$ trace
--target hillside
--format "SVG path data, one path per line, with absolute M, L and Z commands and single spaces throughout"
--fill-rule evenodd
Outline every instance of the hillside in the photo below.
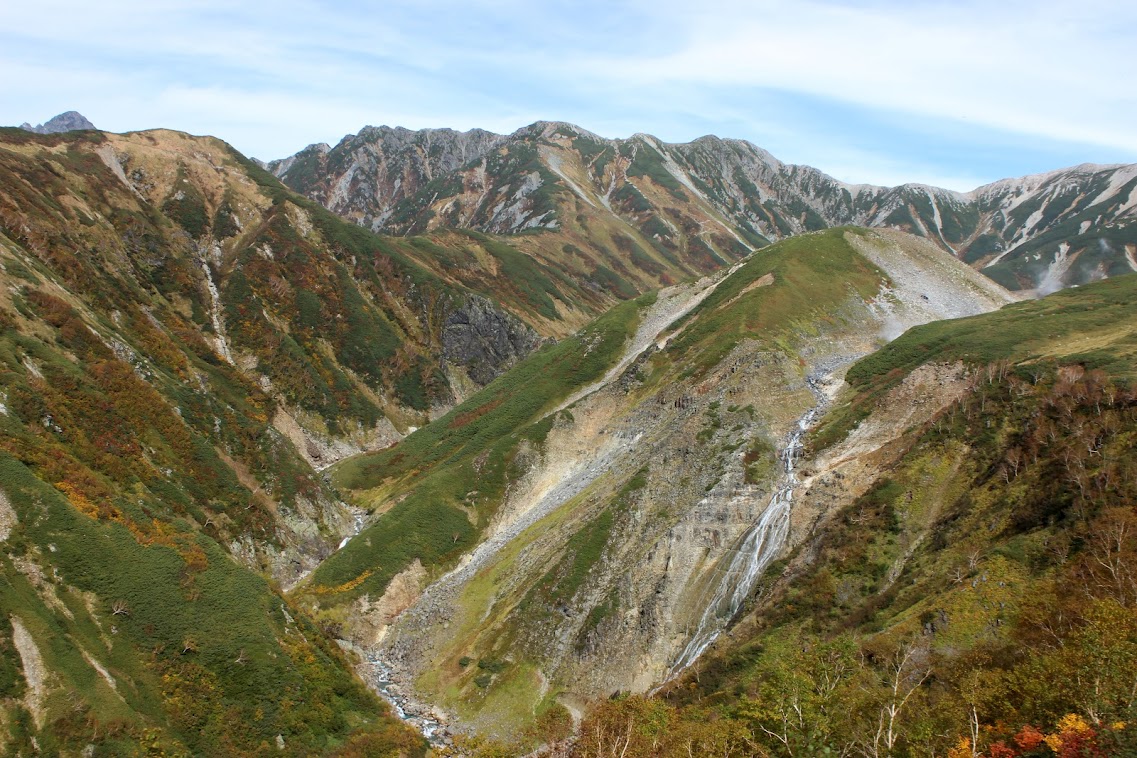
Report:
M 1133 329 L 1137 277 L 1125 276 L 981 315 L 917 327 L 848 369 L 848 384 L 806 441 L 788 551 L 767 568 L 748 595 L 738 621 L 713 649 L 651 699 L 633 697 L 602 705 L 586 719 L 575 755 L 684 755 L 712 750 L 742 755 L 840 754 L 989 756 L 1130 755 L 1137 746 L 1132 692 L 1137 646 L 1134 522 L 1135 348 Z
M 503 234 L 525 233 L 556 241 L 547 250 L 567 245 L 612 267 L 606 256 L 634 243 L 634 266 L 650 273 L 705 272 L 753 248 L 800 233 L 846 224 L 903 230 L 927 239 L 1011 289 L 1050 291 L 1137 269 L 1137 235 L 1131 227 L 1137 215 L 1137 167 L 1085 165 L 993 183 L 964 194 L 914 183 L 891 188 L 843 183 L 811 167 L 786 164 L 749 142 L 707 136 L 686 144 L 669 144 L 643 133 L 627 139 L 605 139 L 568 123 L 538 122 L 507 136 L 480 131 L 421 130 L 369 126 L 332 147 L 318 144 L 268 166 L 283 182 L 342 216 L 373 230 L 405 235 L 446 226 Z
M 748 581 L 731 560 L 772 498 L 789 485 L 777 462 L 802 423 L 824 406 L 848 364 L 908 326 L 938 318 L 985 312 L 1014 300 L 1008 293 L 930 244 L 902 233 L 839 229 L 796 237 L 762 250 L 722 275 L 663 290 L 612 310 L 573 345 L 567 340 L 526 360 L 442 419 L 381 454 L 350 459 L 333 468 L 333 480 L 351 501 L 374 512 L 375 522 L 322 564 L 296 595 L 359 647 L 395 666 L 425 699 L 449 709 L 461 723 L 523 744 L 536 723 L 563 730 L 571 710 L 618 691 L 644 692 L 665 679 L 689 646 L 717 636 L 732 614 L 701 603 L 728 577 L 734 594 Z M 780 550 L 790 521 L 783 519 L 782 537 L 771 537 L 771 556 Z
M 646 284 L 639 279 L 625 280 L 611 270 L 549 266 L 512 245 L 476 232 L 452 232 L 417 238 L 382 238 L 361 231 L 291 193 L 220 141 L 161 131 L 119 136 L 87 132 L 44 138 L 8 129 L 3 133 L 3 231 L 62 277 L 59 285 L 87 303 L 105 320 L 134 314 L 129 322 L 104 324 L 103 329 L 196 334 L 198 353 L 216 357 L 282 401 L 281 433 L 306 437 L 301 447 L 315 465 L 324 465 L 360 448 L 383 446 L 463 398 L 549 338 L 564 337 Z
M 551 338 L 571 333 L 621 297 L 536 262 L 505 242 L 474 232 L 392 240 L 359 229 L 291 191 L 221 141 L 160 130 L 120 136 L 87 131 L 43 135 L 0 129 L 0 457 L 4 457 L 0 515 L 5 543 L 5 682 L 3 750 L 78 753 L 88 745 L 115 755 L 148 742 L 172 754 L 245 754 L 270 749 L 306 755 L 344 749 L 353 740 L 415 754 L 425 749 L 418 738 L 395 724 L 355 676 L 329 635 L 283 599 L 279 587 L 293 585 L 360 527 L 364 514 L 343 502 L 320 469 L 352 453 L 386 447 L 477 390 Z
M 0 754 L 27 755 L 425 755 L 431 746 L 406 721 L 471 755 L 520 754 L 549 745 L 582 755 L 807 754 L 1026 756 L 1047 734 L 1054 751 L 1130 749 L 1137 645 L 1133 504 L 1135 277 L 1113 275 L 1131 266 L 1132 167 L 1082 167 L 955 194 L 922 187 L 849 187 L 735 141 L 606 140 L 565 124 L 540 123 L 512 135 L 377 129 L 272 166 L 303 195 L 219 140 L 162 130 L 125 134 L 0 129 Z M 1047 290 L 1080 284 L 1039 300 L 1021 300 L 998 283 Z
M 0 725 L 0 752 L 9 755 L 261 755 L 308 755 L 382 747 L 394 755 L 423 755 L 425 742 L 397 721 L 356 676 L 335 642 L 281 595 L 278 584 L 295 581 L 352 529 L 354 515 L 310 465 L 335 444 L 356 451 L 385 417 L 365 382 L 398 382 L 402 374 L 352 376 L 352 327 L 311 337 L 288 315 L 293 284 L 279 277 L 274 255 L 295 264 L 290 281 L 317 290 L 334 282 L 341 300 L 326 299 L 329 310 L 355 296 L 357 310 L 343 312 L 364 329 L 390 329 L 377 307 L 360 308 L 361 296 L 328 248 L 305 245 L 288 220 L 305 214 L 268 175 L 266 187 L 224 143 L 163 132 L 114 137 L 88 132 L 45 137 L 8 129 L 0 134 L 0 576 Z M 353 237 L 358 231 L 316 207 L 313 224 Z M 395 350 L 408 358 L 429 355 L 413 342 Z M 397 421 L 413 412 L 390 405 Z

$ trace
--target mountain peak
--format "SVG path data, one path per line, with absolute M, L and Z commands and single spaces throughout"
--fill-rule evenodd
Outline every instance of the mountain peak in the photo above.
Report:
M 76 111 L 67 111 L 56 116 L 44 123 L 37 126 L 33 126 L 26 122 L 19 127 L 25 130 L 41 134 L 51 134 L 79 130 L 94 130 L 98 128 L 81 114 Z

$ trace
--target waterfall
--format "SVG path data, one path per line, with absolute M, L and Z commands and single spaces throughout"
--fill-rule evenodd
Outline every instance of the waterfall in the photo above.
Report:
M 672 666 L 665 681 L 669 680 L 693 663 L 711 645 L 742 606 L 760 575 L 781 550 L 788 535 L 792 496 L 798 483 L 795 473 L 795 464 L 802 448 L 804 435 L 816 418 L 820 404 L 809 411 L 799 419 L 781 454 L 782 476 L 779 484 L 757 523 L 746 532 L 741 543 L 724 571 L 714 594 L 704 610 L 694 634 Z M 813 380 L 808 379 L 809 386 L 819 401 L 823 399 Z

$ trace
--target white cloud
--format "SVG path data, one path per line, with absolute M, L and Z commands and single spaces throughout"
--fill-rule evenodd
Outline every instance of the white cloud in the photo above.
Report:
M 1128 5 L 1090 2 L 984 3 L 842 3 L 802 0 L 797 2 L 706 0 L 693 11 L 687 3 L 661 9 L 690 31 L 676 50 L 648 58 L 614 56 L 589 62 L 593 77 L 616 70 L 641 86 L 658 87 L 676 83 L 696 83 L 721 87 L 766 87 L 844 101 L 862 106 L 938 118 L 963 119 L 979 125 L 1028 135 L 1137 151 L 1137 92 L 1131 84 L 1133 45 L 1137 31 L 1137 10 Z

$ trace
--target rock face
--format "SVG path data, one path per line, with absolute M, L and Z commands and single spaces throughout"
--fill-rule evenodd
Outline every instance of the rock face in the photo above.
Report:
M 812 167 L 786 164 L 750 142 L 707 136 L 685 144 L 669 144 L 642 133 L 627 139 L 605 139 L 571 124 L 538 122 L 507 136 L 478 131 L 366 129 L 333 147 L 317 145 L 269 166 L 285 183 L 359 224 L 394 233 L 418 232 L 444 226 L 512 234 L 528 229 L 566 230 L 583 227 L 585 237 L 599 244 L 611 244 L 610 229 L 622 228 L 660 252 L 686 261 L 709 255 L 730 259 L 732 246 L 755 247 L 793 235 L 844 224 L 899 229 L 923 237 L 1010 288 L 1051 290 L 1137 269 L 1137 165 L 1086 165 L 985 185 L 966 194 L 917 184 L 888 187 L 845 184 Z
M 41 125 L 33 126 L 29 123 L 25 122 L 20 128 L 39 134 L 52 134 L 78 130 L 93 130 L 97 129 L 92 123 L 79 113 L 75 111 L 68 111 L 54 117 Z
M 398 203 L 423 189 L 434 180 L 446 176 L 469 163 L 480 159 L 504 141 L 505 137 L 478 129 L 462 132 L 449 129 L 428 129 L 413 131 L 401 127 L 367 126 L 356 135 L 348 135 L 333 149 L 325 144 L 313 145 L 287 159 L 269 162 L 268 169 L 295 189 L 320 202 L 337 214 L 377 231 L 384 228 Z
M 448 316 L 442 332 L 443 359 L 465 367 L 470 378 L 479 385 L 487 384 L 537 347 L 542 340 L 535 331 L 514 317 L 502 311 L 486 298 L 471 297 Z

